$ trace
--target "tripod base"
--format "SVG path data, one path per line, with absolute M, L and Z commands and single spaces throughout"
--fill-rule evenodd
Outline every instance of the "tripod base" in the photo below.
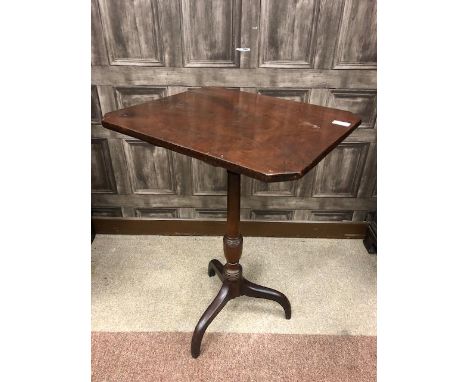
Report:
M 278 291 L 251 282 L 242 277 L 242 268 L 239 263 L 222 265 L 220 261 L 214 259 L 209 262 L 208 269 L 208 275 L 211 277 L 216 274 L 222 282 L 221 288 L 217 295 L 201 317 L 193 333 L 191 345 L 191 353 L 193 358 L 199 357 L 201 343 L 203 336 L 207 328 L 213 320 L 226 304 L 230 300 L 243 295 L 251 297 L 267 299 L 278 302 L 284 308 L 286 320 L 291 318 L 291 306 L 289 301 L 285 295 Z

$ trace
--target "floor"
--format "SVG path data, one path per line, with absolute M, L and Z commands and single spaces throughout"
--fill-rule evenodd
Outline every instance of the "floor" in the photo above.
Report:
M 281 306 L 271 301 L 241 297 L 229 302 L 209 327 L 203 341 L 200 358 L 193 360 L 190 356 L 191 333 L 200 316 L 219 290 L 220 280 L 207 276 L 207 263 L 214 257 L 223 262 L 222 238 L 216 237 L 133 236 L 97 235 L 92 245 L 92 351 L 93 381 L 190 381 L 215 380 L 260 381 L 264 380 L 351 381 L 375 381 L 376 369 L 376 256 L 368 254 L 360 240 L 260 238 L 244 237 L 244 251 L 241 260 L 245 277 L 254 282 L 280 290 L 289 297 L 292 307 L 292 319 L 286 320 Z

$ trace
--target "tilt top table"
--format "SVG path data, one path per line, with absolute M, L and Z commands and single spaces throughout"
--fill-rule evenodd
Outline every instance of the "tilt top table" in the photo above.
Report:
M 102 125 L 107 128 L 204 161 L 212 165 L 226 168 L 228 177 L 227 212 L 227 226 L 223 241 L 224 254 L 227 261 L 225 265 L 213 258 L 208 265 L 208 276 L 218 275 L 222 282 L 221 289 L 200 319 L 194 331 L 191 346 L 192 357 L 198 357 L 203 336 L 208 326 L 229 300 L 243 295 L 277 301 L 283 308 L 287 319 L 291 319 L 291 306 L 286 296 L 278 291 L 252 283 L 243 277 L 239 260 L 242 253 L 243 239 L 239 229 L 240 217 L 240 173 L 267 182 L 294 180 L 300 178 L 354 130 L 362 122 L 357 116 L 349 112 L 308 104 L 284 100 L 240 91 L 209 87 L 191 90 L 183 93 L 108 113 L 103 118 Z

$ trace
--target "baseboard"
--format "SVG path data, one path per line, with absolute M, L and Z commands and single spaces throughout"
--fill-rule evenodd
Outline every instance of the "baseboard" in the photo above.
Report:
M 223 236 L 226 226 L 226 222 L 222 221 L 183 220 L 179 219 L 167 220 L 132 218 L 96 217 L 92 219 L 96 234 L 147 235 L 189 235 L 212 236 Z M 251 221 L 240 221 L 240 232 L 245 236 L 284 237 L 315 238 L 342 238 L 365 239 L 368 227 L 367 222 L 276 222 Z

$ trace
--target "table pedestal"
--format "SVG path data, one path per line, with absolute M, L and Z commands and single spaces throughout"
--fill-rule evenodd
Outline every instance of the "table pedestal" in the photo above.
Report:
M 278 302 L 283 308 L 285 312 L 286 319 L 291 319 L 291 308 L 290 303 L 286 296 L 280 292 L 251 282 L 244 278 L 242 274 L 242 268 L 239 262 L 242 252 L 243 239 L 239 231 L 240 215 L 240 176 L 239 174 L 228 171 L 228 188 L 227 205 L 228 209 L 227 218 L 227 228 L 226 233 L 223 239 L 224 249 L 224 253 L 227 263 L 223 266 L 220 261 L 214 259 L 209 262 L 208 267 L 208 274 L 210 277 L 216 275 L 221 279 L 222 283 L 221 289 L 201 317 L 194 331 L 191 346 L 191 353 L 193 358 L 199 357 L 201 343 L 204 333 L 209 325 L 226 304 L 230 300 L 243 295 L 252 297 L 268 299 Z

